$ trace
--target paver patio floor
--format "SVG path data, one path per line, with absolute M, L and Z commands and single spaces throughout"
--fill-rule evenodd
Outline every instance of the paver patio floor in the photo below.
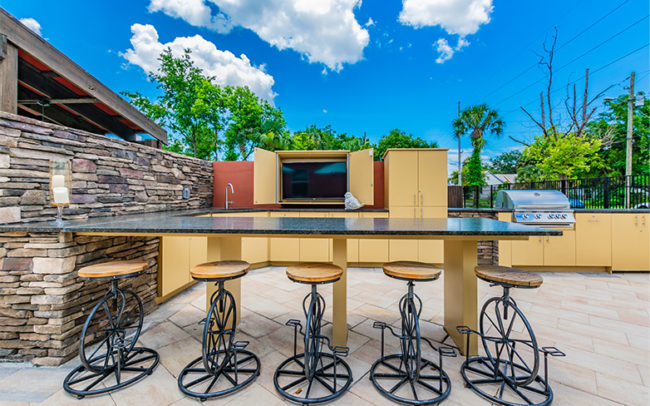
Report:
M 541 288 L 532 290 L 513 290 L 513 296 L 530 322 L 541 346 L 558 346 L 567 356 L 549 360 L 551 385 L 555 395 L 554 405 L 650 405 L 650 273 L 576 274 L 547 273 Z M 103 396 L 78 400 L 65 393 L 61 385 L 66 374 L 79 363 L 77 357 L 59 368 L 35 367 L 22 364 L 0 364 L 0 405 L 121 405 L 154 406 L 196 404 L 200 402 L 184 396 L 177 387 L 176 376 L 188 361 L 200 355 L 201 320 L 205 303 L 204 286 L 201 282 L 158 307 L 156 311 L 145 318 L 145 327 L 139 344 L 156 349 L 160 355 L 160 364 L 152 375 L 128 388 Z M 310 287 L 288 281 L 281 267 L 267 267 L 252 271 L 242 279 L 242 319 L 236 339 L 250 341 L 249 348 L 261 358 L 262 372 L 254 383 L 242 391 L 225 398 L 204 402 L 208 404 L 239 405 L 262 404 L 266 406 L 285 403 L 275 391 L 272 379 L 274 370 L 292 351 L 292 329 L 283 324 L 290 318 L 302 319 L 301 302 Z M 350 268 L 348 272 L 348 313 L 350 355 L 346 358 L 353 371 L 354 382 L 348 393 L 332 403 L 338 405 L 385 405 L 391 403 L 379 394 L 369 380 L 368 369 L 379 356 L 379 331 L 372 328 L 373 320 L 395 323 L 399 317 L 397 303 L 406 290 L 406 283 L 385 277 L 379 269 Z M 421 318 L 422 336 L 440 340 L 445 335 L 441 326 L 443 315 L 443 278 L 437 281 L 416 284 L 415 290 L 424 303 Z M 463 357 L 445 359 L 444 368 L 452 380 L 451 395 L 442 405 L 489 405 L 463 385 L 459 370 Z M 331 335 L 331 286 L 320 286 L 319 291 L 327 301 L 325 334 Z M 479 307 L 487 298 L 500 294 L 500 289 L 479 281 Z M 425 348 L 425 356 L 434 357 L 430 350 Z

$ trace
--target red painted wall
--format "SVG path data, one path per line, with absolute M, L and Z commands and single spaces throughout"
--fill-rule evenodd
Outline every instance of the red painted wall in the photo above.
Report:
M 213 207 L 225 208 L 225 187 L 228 182 L 233 185 L 235 193 L 229 195 L 229 199 L 233 202 L 230 207 L 235 208 L 270 207 L 270 208 L 281 207 L 280 205 L 254 205 L 253 194 L 254 186 L 254 162 L 246 161 L 218 161 L 213 163 L 214 180 L 213 195 Z M 384 173 L 383 162 L 374 162 L 374 205 L 365 207 L 372 208 L 384 208 Z

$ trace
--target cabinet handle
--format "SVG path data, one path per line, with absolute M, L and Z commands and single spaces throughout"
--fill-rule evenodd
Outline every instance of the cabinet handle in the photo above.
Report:
M 420 195 L 420 204 L 422 207 L 423 203 L 423 192 L 420 190 L 418 191 Z
M 638 215 L 635 215 L 635 226 L 638 226 Z
M 646 224 L 646 216 L 644 216 L 646 215 L 642 216 L 642 221 L 644 227 Z

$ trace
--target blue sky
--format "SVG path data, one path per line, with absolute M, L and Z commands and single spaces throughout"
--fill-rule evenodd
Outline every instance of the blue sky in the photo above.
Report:
M 519 147 L 509 136 L 528 142 L 538 131 L 519 107 L 523 105 L 539 114 L 538 94 L 545 86 L 545 71 L 536 65 L 545 39 L 550 41 L 555 25 L 559 31 L 552 100 L 560 114 L 567 83 L 577 81 L 580 92 L 585 68 L 589 68 L 591 96 L 613 85 L 604 95 L 615 96 L 624 93 L 631 70 L 637 73 L 637 89 L 647 91 L 650 86 L 649 5 L 647 0 L 608 1 L 590 0 L 520 2 L 497 0 L 365 0 L 266 0 L 162 0 L 94 2 L 71 0 L 63 2 L 0 0 L 0 6 L 26 22 L 65 54 L 115 91 L 136 90 L 155 97 L 155 87 L 147 81 L 145 70 L 157 67 L 155 57 L 166 45 L 178 50 L 191 46 L 202 67 L 224 84 L 245 84 L 283 110 L 291 131 L 310 125 L 331 125 L 338 131 L 358 135 L 366 133 L 373 142 L 396 127 L 451 149 L 449 163 L 455 166 L 457 142 L 452 135 L 451 122 L 457 114 L 457 101 L 463 106 L 485 102 L 500 112 L 506 123 L 504 136 L 486 140 L 485 159 Z M 470 140 L 463 140 L 463 149 L 469 152 Z

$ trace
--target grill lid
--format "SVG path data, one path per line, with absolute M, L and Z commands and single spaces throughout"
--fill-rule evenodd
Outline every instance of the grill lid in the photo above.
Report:
M 561 192 L 556 190 L 502 190 L 497 192 L 495 207 L 518 210 L 570 210 L 570 203 L 568 198 Z

